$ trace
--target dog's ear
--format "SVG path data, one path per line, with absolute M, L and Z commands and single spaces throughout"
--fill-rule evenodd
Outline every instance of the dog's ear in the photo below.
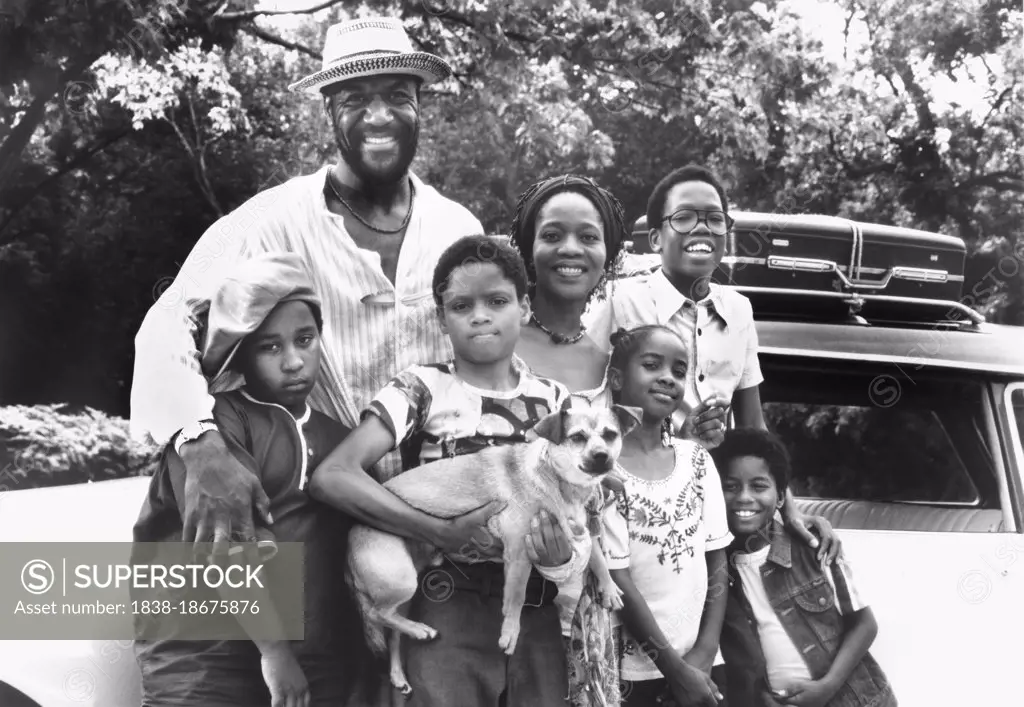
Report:
M 641 423 L 643 415 L 642 409 L 638 407 L 628 406 L 613 404 L 611 408 L 618 420 L 621 432 L 623 436 L 627 435 Z
M 532 429 L 537 436 L 547 440 L 556 445 L 561 444 L 564 434 L 564 422 L 567 415 L 568 411 L 563 410 L 550 413 L 537 422 Z

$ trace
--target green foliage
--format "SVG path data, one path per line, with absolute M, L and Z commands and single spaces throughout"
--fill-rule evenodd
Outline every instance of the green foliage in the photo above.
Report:
M 638 0 L 606 1 L 374 0 L 336 5 L 278 27 L 249 0 L 17 0 L 11 22 L 0 23 L 0 326 L 0 399 L 5 403 L 71 401 L 127 415 L 134 333 L 143 315 L 206 227 L 254 193 L 337 158 L 321 101 L 286 91 L 287 84 L 318 66 L 325 27 L 341 18 L 378 13 L 401 16 L 418 46 L 449 58 L 457 77 L 423 92 L 423 130 L 415 171 L 474 212 L 490 233 L 506 231 L 517 194 L 536 179 L 570 170 L 593 176 L 619 196 L 632 220 L 644 212 L 651 187 L 670 169 L 690 161 L 704 162 L 723 174 L 736 208 L 830 213 L 957 234 L 969 243 L 966 301 L 995 321 L 1024 324 L 1024 274 L 1005 265 L 1024 262 L 1021 108 L 1024 97 L 1021 11 L 1009 0 L 834 0 L 848 21 L 851 53 L 841 59 L 806 30 L 800 3 L 771 0 Z M 938 81 L 971 76 L 982 89 L 975 104 L 938 101 Z
M 77 413 L 64 412 L 58 405 L 0 407 L 0 486 L 7 490 L 52 486 L 152 474 L 159 450 L 136 443 L 129 437 L 126 420 L 109 416 L 88 407 Z

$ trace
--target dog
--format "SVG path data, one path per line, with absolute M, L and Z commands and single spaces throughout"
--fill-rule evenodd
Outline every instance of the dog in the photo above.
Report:
M 488 520 L 488 530 L 502 542 L 504 567 L 503 618 L 499 646 L 508 656 L 514 653 L 519 636 L 521 612 L 532 567 L 525 545 L 532 517 L 546 509 L 568 539 L 587 531 L 586 503 L 603 498 L 602 481 L 615 485 L 612 473 L 622 445 L 622 438 L 638 425 L 643 412 L 637 408 L 615 405 L 611 407 L 561 411 L 548 414 L 536 423 L 526 443 L 492 446 L 472 454 L 434 461 L 409 470 L 385 482 L 384 486 L 415 508 L 440 518 L 453 518 L 498 500 L 507 504 Z M 420 573 L 427 567 L 440 565 L 443 556 L 436 547 L 358 524 L 350 530 L 350 545 L 346 575 L 362 614 L 367 643 L 379 657 L 386 652 L 385 631 L 391 628 L 390 677 L 393 685 L 407 695 L 411 690 L 401 663 L 399 648 L 401 633 L 423 641 L 437 636 L 435 628 L 406 618 L 399 612 L 417 591 Z M 594 539 L 589 565 L 599 583 L 602 604 L 609 609 L 622 608 L 621 591 L 612 579 L 599 543 Z

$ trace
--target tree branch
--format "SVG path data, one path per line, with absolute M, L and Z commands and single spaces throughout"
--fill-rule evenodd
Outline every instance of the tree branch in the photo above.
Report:
M 94 63 L 102 54 L 83 56 L 70 64 L 67 69 L 52 76 L 53 83 L 47 88 L 40 90 L 18 123 L 7 135 L 0 147 L 0 191 L 4 189 L 5 184 L 17 165 L 22 152 L 45 115 L 46 107 L 57 91 L 67 86 L 68 83 L 76 79 Z
M 304 14 L 312 14 L 328 8 L 340 3 L 344 0 L 327 0 L 317 5 L 309 8 L 298 10 L 255 10 L 232 12 L 222 12 L 215 14 L 215 19 L 223 21 L 249 21 L 261 16 L 293 15 Z
M 474 21 L 464 14 L 446 7 L 446 11 L 442 13 L 432 13 L 427 10 L 428 3 L 423 1 L 413 3 L 412 13 L 425 19 L 432 18 L 445 22 L 459 25 L 480 32 L 481 30 Z M 505 37 L 523 43 L 532 44 L 538 41 L 543 37 L 532 37 L 516 31 L 502 28 L 502 33 Z
M 298 51 L 318 60 L 322 60 L 322 54 L 305 46 L 280 37 L 260 28 L 254 24 L 245 24 L 240 27 L 241 31 L 267 42 L 273 44 L 292 50 Z
M 114 134 L 96 145 L 81 151 L 70 160 L 63 164 L 58 170 L 41 181 L 28 194 L 21 198 L 17 206 L 8 213 L 0 224 L 0 232 L 1 234 L 20 212 L 48 187 L 69 172 L 80 167 L 93 157 L 130 134 L 133 131 L 129 128 Z M 0 240 L 0 245 L 7 244 Z
M 998 171 L 970 178 L 955 186 L 956 191 L 966 191 L 984 187 L 1005 191 L 1024 193 L 1024 178 L 1020 174 L 1009 171 Z

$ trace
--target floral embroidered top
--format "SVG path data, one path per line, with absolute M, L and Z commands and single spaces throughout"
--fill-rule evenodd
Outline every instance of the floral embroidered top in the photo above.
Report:
M 674 651 L 681 654 L 691 649 L 696 640 L 708 587 L 705 553 L 727 547 L 732 539 L 727 523 L 725 505 L 719 476 L 709 453 L 698 444 L 689 440 L 673 439 L 671 443 L 675 452 L 675 467 L 668 477 L 654 482 L 641 479 L 620 466 L 626 493 L 605 511 L 604 520 L 606 544 L 610 569 L 629 569 L 632 578 Z M 624 629 L 621 677 L 629 681 L 656 679 L 663 676 L 644 650 L 657 647 L 643 647 Z

